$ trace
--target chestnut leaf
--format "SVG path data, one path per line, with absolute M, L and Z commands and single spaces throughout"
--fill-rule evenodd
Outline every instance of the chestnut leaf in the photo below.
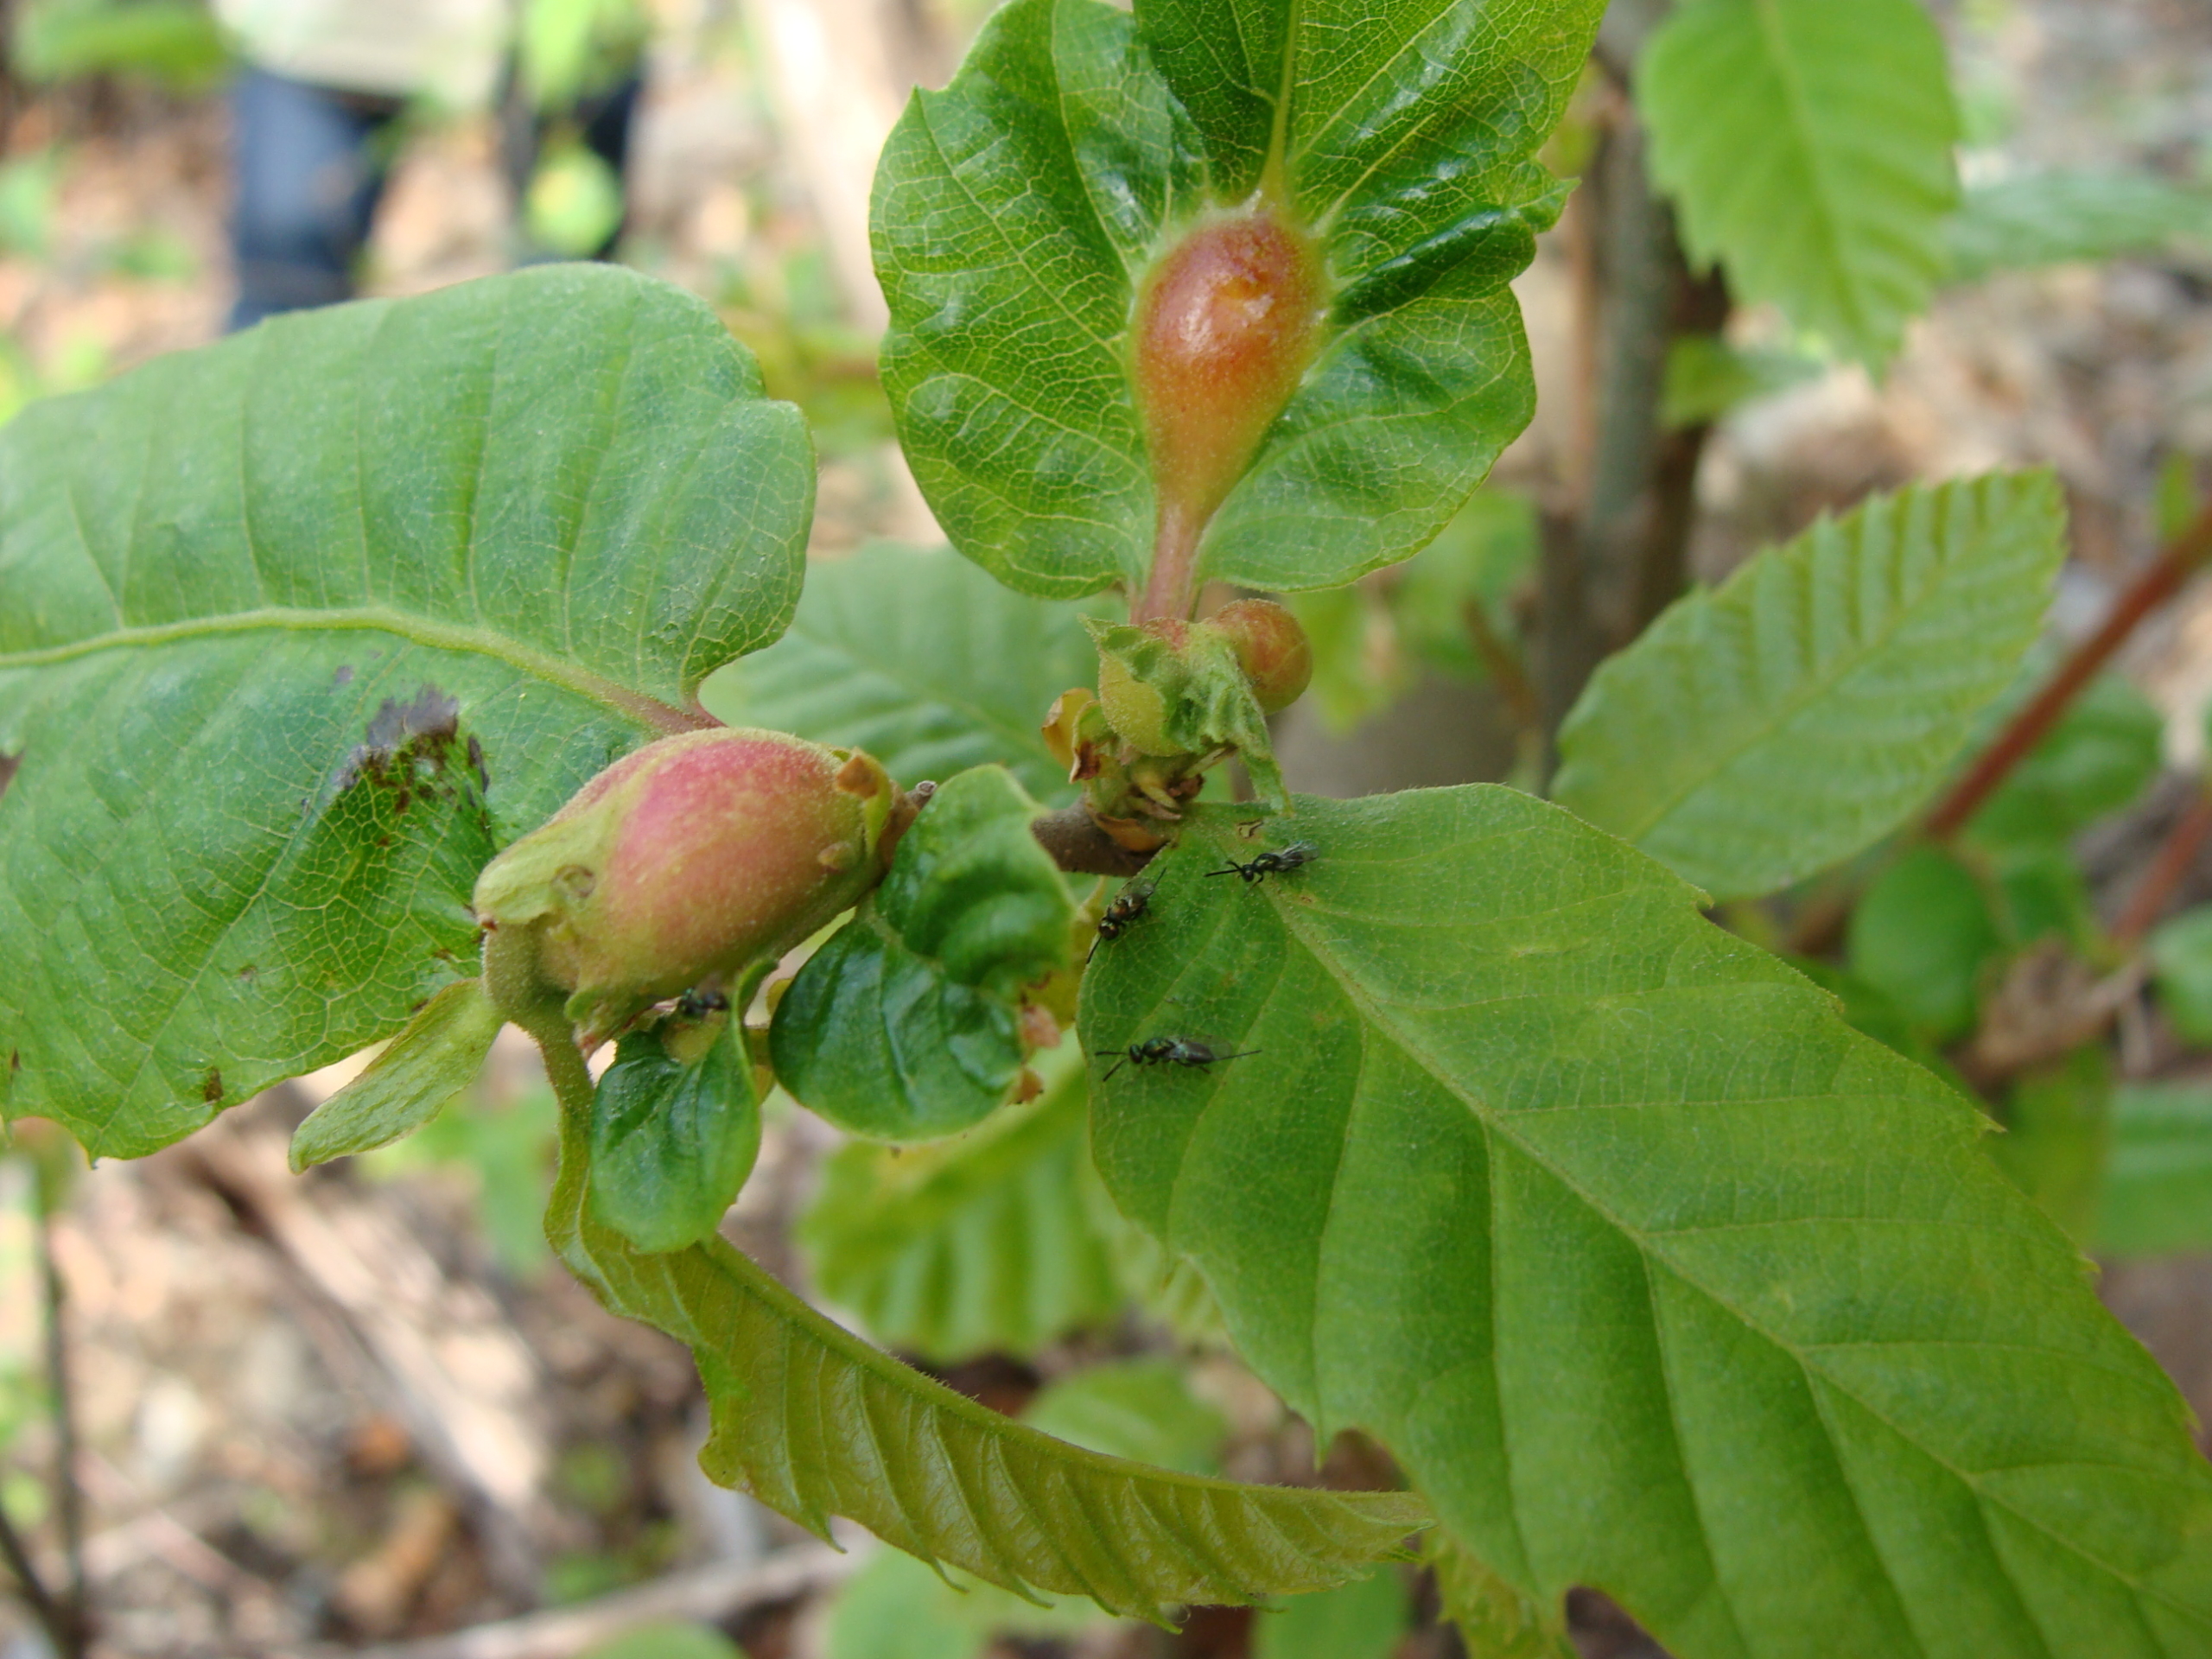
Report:
M 1274 841 L 1239 836 L 1236 808 L 1198 808 L 1183 841 L 1156 861 L 1147 917 L 1085 974 L 1081 1026 L 1096 1054 L 1171 1035 L 1252 1053 L 1205 1066 L 1127 1065 L 1094 1092 L 1093 1152 L 1116 1202 L 1205 1275 L 1240 1354 L 1325 1438 L 1359 1426 L 1385 1444 L 1456 1541 L 1551 1619 L 1572 1585 L 1604 1589 L 1681 1659 L 1893 1653 L 2161 1656 L 2212 1649 L 2212 1480 L 2175 1387 L 2095 1298 L 2088 1263 L 1986 1156 L 1985 1118 L 1929 1073 L 1845 1025 L 1833 1000 L 1771 956 L 1704 920 L 1695 889 L 1635 849 L 1514 790 L 1484 785 L 1341 803 L 1300 798 L 1294 824 L 1316 856 L 1254 885 L 1205 874 Z
M 1018 1020 L 1022 988 L 1068 966 L 1076 910 L 1065 881 L 1029 827 L 1041 810 L 1003 768 L 985 766 L 946 780 L 902 838 L 884 881 L 804 965 L 776 1007 L 770 1048 L 779 1082 L 800 1102 L 849 1132 L 882 1140 L 920 1140 L 956 1132 L 976 1123 L 1009 1097 L 1026 1052 Z
M 1163 1621 L 1180 1605 L 1243 1603 L 1333 1586 L 1397 1552 L 1427 1519 L 1420 1501 L 1406 1495 L 1255 1486 L 1175 1472 L 1082 1449 L 999 1415 L 875 1350 L 809 1306 L 719 1236 L 667 1254 L 643 1255 L 591 1216 L 582 1197 L 586 1128 L 575 1113 L 564 1119 L 562 1173 L 548 1210 L 547 1233 L 558 1255 L 612 1312 L 655 1325 L 691 1347 L 712 1410 L 712 1434 L 700 1459 L 706 1473 L 826 1538 L 834 1515 L 855 1519 L 890 1545 L 1023 1594 L 1088 1595 L 1109 1611 Z
M 876 264 L 892 314 L 882 370 L 909 462 L 953 544 L 1013 588 L 1052 598 L 1143 584 L 1158 508 L 1131 381 L 1129 335 L 1140 288 L 1154 259 L 1210 209 L 1241 203 L 1273 168 L 1292 219 L 1319 242 L 1329 308 L 1315 358 L 1198 544 L 1197 575 L 1280 591 L 1334 586 L 1414 553 L 1448 522 L 1532 414 L 1535 391 L 1517 305 L 1509 289 L 1564 200 L 1564 189 L 1532 158 L 1563 111 L 1604 7 L 1599 0 L 1505 4 L 1477 0 L 1139 0 L 1134 18 L 1100 0 L 1014 0 L 994 16 L 949 88 L 918 93 L 885 148 L 872 218 Z
M 879 543 L 845 558 L 814 561 L 791 627 L 778 643 L 718 671 L 701 690 L 703 706 L 728 724 L 786 731 L 827 745 L 865 750 L 906 787 L 993 761 L 1007 766 L 1025 790 L 1049 805 L 1072 800 L 1075 790 L 1044 742 L 1039 728 L 1057 696 L 1096 680 L 1096 659 L 1077 607 L 1042 601 L 1011 592 L 946 547 L 916 548 Z
M 1985 711 L 2011 685 L 2041 625 L 2064 550 L 2064 505 L 2055 477 L 2042 472 L 1986 476 L 1878 497 L 1746 562 L 1719 587 L 1677 600 L 1640 639 L 1601 665 L 1561 728 L 1555 798 L 1586 820 L 1630 841 L 1719 900 L 1772 893 L 1851 856 L 1893 830 L 1934 794 Z M 2056 818 L 2053 803 L 2038 800 L 2023 817 L 2040 825 Z M 2145 780 L 2129 777 L 2124 800 Z
M 765 397 L 756 365 L 702 303 L 666 285 L 607 267 L 568 265 L 278 319 L 214 346 L 162 359 L 97 391 L 32 406 L 0 432 L 0 752 L 20 760 L 0 803 L 0 1103 L 58 1118 L 96 1155 L 137 1155 L 175 1141 L 254 1091 L 391 1036 L 427 997 L 474 970 L 471 888 L 482 865 L 615 757 L 687 720 L 678 709 L 710 670 L 779 636 L 797 603 L 813 492 L 812 452 L 798 411 Z

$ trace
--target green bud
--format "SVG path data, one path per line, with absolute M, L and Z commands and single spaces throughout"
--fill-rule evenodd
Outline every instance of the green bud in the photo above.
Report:
M 566 1014 L 588 1044 L 605 1039 L 653 1003 L 714 979 L 734 988 L 753 964 L 773 959 L 853 904 L 881 878 L 885 829 L 899 796 L 874 759 L 768 731 L 723 728 L 662 739 L 624 758 L 585 785 L 547 823 L 508 848 L 481 873 L 474 899 L 481 926 L 529 932 L 539 988 L 566 995 Z

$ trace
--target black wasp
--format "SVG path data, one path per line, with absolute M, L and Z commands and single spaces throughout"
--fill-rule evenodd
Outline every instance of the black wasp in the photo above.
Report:
M 1257 1050 L 1222 1053 L 1208 1044 L 1173 1037 L 1156 1037 L 1133 1043 L 1115 1061 L 1103 1076 L 1109 1080 L 1125 1063 L 1143 1065 L 1170 1064 L 1186 1067 L 1206 1068 L 1216 1063 L 1259 1053 Z
M 1147 880 L 1134 884 L 1113 898 L 1096 925 L 1098 938 L 1086 956 L 1086 963 L 1096 952 L 1098 944 L 1117 938 L 1135 921 L 1145 914 L 1151 897 L 1156 890 L 1157 882 Z
M 1310 842 L 1300 841 L 1279 850 L 1261 853 L 1249 861 L 1240 862 L 1231 858 L 1224 868 L 1206 872 L 1208 877 L 1236 874 L 1248 884 L 1263 881 L 1268 874 L 1289 872 L 1312 861 L 1319 856 L 1319 849 Z

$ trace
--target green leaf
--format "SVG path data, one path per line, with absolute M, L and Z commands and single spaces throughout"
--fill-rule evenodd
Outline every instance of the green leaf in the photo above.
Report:
M 418 1129 L 474 1084 L 504 1020 L 476 979 L 454 982 L 433 996 L 359 1077 L 312 1111 L 294 1133 L 289 1156 L 295 1173 L 336 1158 L 382 1147 Z
M 21 758 L 0 805 L 0 1057 L 18 1065 L 8 1110 L 54 1115 L 100 1156 L 152 1151 L 277 1079 L 329 1063 L 393 1033 L 427 996 L 473 971 L 474 876 L 505 839 L 541 822 L 608 760 L 668 728 L 708 671 L 777 637 L 796 602 L 813 485 L 810 451 L 796 411 L 762 398 L 756 370 L 705 306 L 670 287 L 607 267 L 566 266 L 277 320 L 216 346 L 162 359 L 94 392 L 35 406 L 0 431 L 0 753 Z
M 998 1634 L 1042 1639 L 1072 1637 L 1107 1622 L 1090 1601 L 1053 1598 L 1033 1603 L 954 1569 L 935 1568 L 895 1550 L 885 1550 L 871 1560 L 839 1591 L 826 1636 L 827 1659 L 984 1659 Z
M 581 1655 L 579 1659 L 744 1659 L 743 1654 L 726 1636 L 710 1627 L 694 1624 L 660 1622 L 639 1625 L 607 1642 L 597 1643 Z
M 2082 829 L 2134 800 L 2159 772 L 2163 760 L 2164 718 L 2140 692 L 2119 675 L 2107 674 L 2092 683 L 2006 779 L 1967 827 L 1970 838 L 1980 845 L 2006 852 L 2063 849 Z
M 1083 1192 L 1088 1166 L 1085 1077 L 1079 1065 L 1067 1068 L 1036 1102 L 996 1113 L 967 1135 L 904 1152 L 861 1142 L 841 1148 L 824 1163 L 817 1195 L 798 1224 L 798 1234 L 823 1297 L 853 1313 L 877 1340 L 944 1364 L 995 1351 L 1026 1357 L 1073 1331 L 1108 1320 L 1124 1300 L 1111 1241 L 1094 1220 Z
M 908 1554 L 951 1565 L 1014 1592 L 1090 1596 L 1109 1611 L 1160 1620 L 1178 1605 L 1242 1602 L 1333 1586 L 1396 1549 L 1426 1518 L 1418 1502 L 1396 1495 L 1251 1486 L 1161 1471 L 1068 1446 L 990 1411 L 880 1353 L 810 1307 L 719 1237 L 664 1255 L 643 1255 L 588 1217 L 582 1199 L 588 1128 L 570 1114 L 563 1122 L 563 1175 L 547 1214 L 547 1235 L 564 1261 L 611 1311 L 654 1325 L 690 1345 L 712 1408 L 713 1433 L 700 1459 L 706 1473 L 824 1537 L 832 1515 L 847 1516 Z
M 2094 1230 L 2099 1251 L 2124 1257 L 2212 1249 L 2212 1089 L 2197 1083 L 2126 1084 L 2116 1089 L 2112 1103 L 2111 1152 Z
M 1147 918 L 1087 974 L 1082 1025 L 1096 1052 L 1171 1033 L 1259 1052 L 1208 1068 L 1128 1065 L 1097 1090 L 1093 1147 L 1116 1201 L 1205 1274 L 1242 1355 L 1323 1437 L 1355 1425 L 1378 1436 L 1458 1540 L 1542 1608 L 1579 1583 L 1611 1593 L 1681 1659 L 1852 1653 L 2132 1656 L 2212 1646 L 2212 1484 L 2176 1389 L 2095 1299 L 2083 1261 L 1983 1154 L 1984 1119 L 1932 1077 L 1844 1026 L 1825 993 L 1700 915 L 1694 890 L 1632 849 L 1515 791 L 1474 785 L 1341 804 L 1300 798 L 1296 824 L 1319 856 L 1258 886 L 1205 879 L 1243 842 L 1233 809 L 1204 810 L 1150 871 L 1160 879 Z
M 1128 373 L 1128 332 L 1149 262 L 1211 206 L 1242 202 L 1270 156 L 1292 212 L 1317 233 L 1334 305 L 1318 356 L 1199 546 L 1198 575 L 1279 591 L 1331 586 L 1411 554 L 1440 530 L 1530 416 L 1534 388 L 1516 304 L 1507 285 L 1532 259 L 1535 234 L 1555 218 L 1564 194 L 1532 156 L 1563 111 L 1603 7 L 1595 0 L 1504 8 L 1475 0 L 1396 0 L 1381 10 L 1349 0 L 1147 0 L 1134 18 L 1097 0 L 1016 0 L 993 17 L 950 87 L 918 94 L 885 148 L 873 212 L 876 265 L 892 314 L 882 370 L 909 461 L 953 543 L 1011 587 L 1063 599 L 1141 581 L 1150 560 L 1156 505 Z
M 2056 172 L 1970 186 L 1948 232 L 1955 277 L 1971 281 L 2002 270 L 2024 270 L 2075 261 L 2095 261 L 2133 254 L 2158 254 L 2183 241 L 2212 245 L 2212 191 L 2174 183 L 2148 174 Z
M 889 874 L 849 922 L 807 961 L 776 1008 L 770 1047 L 779 1082 L 802 1103 L 849 1132 L 887 1140 L 922 1140 L 970 1127 L 1005 1101 L 1021 1071 L 1025 1052 L 1019 1020 L 1022 988 L 1067 965 L 1076 910 L 1064 879 L 1030 830 L 1040 810 L 1003 768 L 982 766 L 945 782 L 899 842 Z
M 753 1168 L 761 1138 L 760 1103 L 743 1032 L 736 1018 L 723 1014 L 688 1031 L 669 1023 L 621 1038 L 615 1061 L 598 1081 L 591 1129 L 590 1204 L 594 1218 L 645 1252 L 665 1252 L 712 1235 Z
M 2003 943 L 1981 882 L 1950 853 L 1935 847 L 1916 847 L 1904 854 L 1877 876 L 1853 910 L 1847 927 L 1847 954 L 1851 973 L 1887 1001 L 1916 1031 L 1941 1042 L 1965 1034 L 1976 1020 L 1983 972 Z
M 2056 480 L 2047 473 L 2000 475 L 1883 497 L 1752 559 L 1719 589 L 1681 599 L 1632 645 L 1602 665 L 1562 729 L 1556 799 L 1591 822 L 1632 842 L 1719 899 L 1769 893 L 1853 855 L 1897 826 L 1933 794 L 1981 711 L 2006 689 L 2037 630 L 2063 553 L 2063 508 Z
M 1255 1624 L 1254 1659 L 1389 1659 L 1409 1626 L 1407 1589 L 1396 1573 L 1386 1570 L 1336 1589 L 1290 1601 L 1279 1609 L 1261 1613 Z
M 1053 760 L 1039 733 L 1048 709 L 1061 691 L 1096 682 L 1096 658 L 1077 607 L 1047 604 L 1011 592 L 948 548 L 916 550 L 880 543 L 845 559 L 814 561 L 792 628 L 779 643 L 716 673 L 700 693 L 706 708 L 728 723 L 790 731 L 810 740 L 869 752 L 906 787 L 980 765 L 1003 763 L 1038 799 L 1058 804 L 1074 796 L 1065 766 Z
M 1578 1659 L 1577 1651 L 1567 1636 L 1563 1606 L 1554 1603 L 1548 1612 L 1495 1573 L 1439 1527 L 1424 1535 L 1424 1557 L 1434 1574 L 1442 1614 L 1459 1628 L 1464 1645 L 1473 1659 Z
M 2160 1005 L 2176 1033 L 2194 1046 L 2212 1046 L 2212 906 L 2200 906 L 2181 913 L 2159 926 L 2146 941 Z
M 1998 1164 L 2037 1204 L 2085 1249 L 2091 1244 L 2110 1151 L 2110 1109 L 2114 1084 L 2112 1058 L 2102 1045 L 2089 1045 L 2058 1062 L 2017 1078 L 2007 1091 L 2003 1115 L 2006 1133 L 1988 1143 Z
M 1192 1396 L 1181 1365 L 1173 1359 L 1152 1356 L 1096 1365 L 1059 1377 L 1039 1392 L 1024 1413 L 1024 1420 L 1046 1433 L 1089 1449 L 1191 1474 L 1217 1473 L 1220 1449 L 1229 1426 L 1218 1412 Z
M 1959 198 L 1952 152 L 1959 134 L 1941 35 L 1916 0 L 1686 0 L 1649 41 L 1637 71 L 1636 99 L 1651 133 L 1653 175 L 1677 201 L 1685 242 L 1699 262 L 1723 264 L 1738 301 L 1776 303 L 1798 328 L 1824 337 L 1839 353 L 1877 367 L 1897 350 L 1906 322 L 1923 310 L 1948 264 L 1944 226 Z
M 1675 431 L 1713 423 L 1742 404 L 1788 391 L 1820 378 L 1825 368 L 1819 359 L 1797 351 L 1769 347 L 1738 347 L 1712 335 L 1678 336 L 1669 347 L 1662 406 L 1662 425 Z

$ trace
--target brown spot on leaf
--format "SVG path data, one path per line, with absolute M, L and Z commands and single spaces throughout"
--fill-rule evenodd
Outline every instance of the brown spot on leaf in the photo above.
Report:
M 20 753 L 11 754 L 0 750 L 0 797 L 4 797 L 10 785 L 20 767 L 22 758 Z
M 488 767 L 480 740 L 461 733 L 459 701 L 433 684 L 424 684 L 411 701 L 385 700 L 367 726 L 362 742 L 352 750 L 334 780 L 334 797 L 365 789 L 382 798 L 386 810 L 402 816 L 418 802 L 472 798 L 480 811 L 484 790 L 488 788 Z
M 223 1098 L 224 1090 L 219 1069 L 210 1066 L 204 1080 L 201 1092 L 203 1101 L 211 1104 L 219 1103 Z
M 354 677 L 355 671 L 352 664 L 340 664 L 334 674 L 334 687 L 341 688 L 350 683 Z
M 257 980 L 258 969 L 255 963 L 246 963 L 236 971 L 235 976 L 237 980 L 243 983 L 251 985 Z
M 11 1072 L 20 1072 L 22 1069 L 22 1065 L 19 1050 L 11 1050 L 10 1059 L 10 1065 Z

